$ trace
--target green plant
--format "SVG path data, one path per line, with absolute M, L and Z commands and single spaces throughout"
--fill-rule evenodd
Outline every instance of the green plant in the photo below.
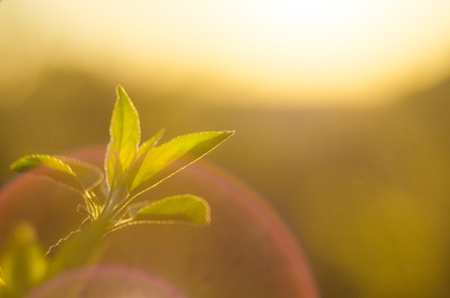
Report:
M 209 132 L 196 133 L 180 136 L 159 146 L 156 145 L 164 133 L 164 129 L 140 145 L 141 137 L 139 116 L 132 102 L 120 85 L 117 90 L 118 97 L 113 112 L 110 128 L 110 139 L 105 156 L 104 173 L 95 166 L 71 158 L 46 155 L 30 155 L 21 158 L 11 165 L 12 170 L 22 173 L 26 172 L 52 180 L 77 192 L 83 197 L 84 205 L 78 205 L 78 211 L 87 216 L 80 230 L 73 232 L 54 246 L 44 255 L 30 226 L 23 226 L 18 229 L 10 246 L 2 259 L 3 275 L 0 270 L 0 294 L 6 297 L 19 297 L 44 280 L 65 270 L 83 265 L 87 262 L 94 260 L 102 239 L 107 233 L 129 225 L 141 223 L 186 223 L 198 226 L 210 224 L 210 209 L 208 203 L 202 198 L 188 194 L 169 197 L 153 202 L 130 203 L 138 195 L 154 186 L 203 156 L 235 133 L 231 131 Z M 99 198 L 93 190 L 98 185 L 104 198 Z

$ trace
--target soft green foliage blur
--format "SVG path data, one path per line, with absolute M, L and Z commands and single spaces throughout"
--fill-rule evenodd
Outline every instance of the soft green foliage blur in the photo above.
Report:
M 164 131 L 161 130 L 147 141 L 140 145 L 141 132 L 138 112 L 123 88 L 119 86 L 116 91 L 118 96 L 113 112 L 110 128 L 110 139 L 105 156 L 105 175 L 95 166 L 70 158 L 38 154 L 24 156 L 11 165 L 11 169 L 20 173 L 29 173 L 49 179 L 80 193 L 86 205 L 79 205 L 77 210 L 87 216 L 81 229 L 73 232 L 66 238 L 61 240 L 47 252 L 46 256 L 41 252 L 34 235 L 29 229 L 19 229 L 15 235 L 16 239 L 4 256 L 2 264 L 4 274 L 2 290 L 11 292 L 12 297 L 19 297 L 46 278 L 85 264 L 94 262 L 101 246 L 101 240 L 105 234 L 117 229 L 137 223 L 186 223 L 196 225 L 206 225 L 210 223 L 210 207 L 204 199 L 188 194 L 170 197 L 154 202 L 142 202 L 128 207 L 128 213 L 123 210 L 136 195 L 154 186 L 203 156 L 235 133 L 230 131 L 195 133 L 178 137 L 160 146 L 156 146 Z M 92 190 L 103 181 L 101 189 L 105 199 L 100 200 Z M 174 166 L 168 166 L 182 160 Z M 49 263 L 53 264 L 48 271 Z
M 3 286 L 0 286 L 0 297 L 4 298 L 9 297 L 20 297 L 25 294 L 28 290 L 42 282 L 47 276 L 50 265 L 49 260 L 45 258 L 43 249 L 37 239 L 36 232 L 31 225 L 23 224 L 17 227 L 10 244 L 8 250 L 4 252 L 0 260 L 0 264 L 3 272 Z

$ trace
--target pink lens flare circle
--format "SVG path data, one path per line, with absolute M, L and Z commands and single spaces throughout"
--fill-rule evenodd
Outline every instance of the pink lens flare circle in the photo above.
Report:
M 202 298 L 251 297 L 266 298 L 280 297 L 285 298 L 314 298 L 319 297 L 315 282 L 306 257 L 289 228 L 270 206 L 252 189 L 230 174 L 201 159 L 153 188 L 136 197 L 135 201 L 157 200 L 170 196 L 189 193 L 204 198 L 211 206 L 211 224 L 206 227 L 195 227 L 187 225 L 133 225 L 108 234 L 105 239 L 107 246 L 102 257 L 102 263 L 130 267 L 152 273 L 172 283 L 189 297 Z M 44 245 L 50 246 L 79 226 L 84 217 L 75 211 L 78 205 L 83 203 L 79 194 L 39 178 L 21 175 L 4 187 L 0 193 L 0 235 L 10 235 L 15 223 L 26 220 L 34 224 Z M 105 146 L 99 146 L 73 152 L 66 155 L 103 168 Z M 7 237 L 0 237 L 0 249 L 5 249 Z
M 46 283 L 42 286 L 28 294 L 25 298 L 54 298 L 58 297 L 83 298 L 97 298 L 101 297 L 112 298 L 188 298 L 174 287 L 160 278 L 145 272 L 130 268 L 114 266 L 99 266 L 101 267 L 83 268 L 65 273 Z

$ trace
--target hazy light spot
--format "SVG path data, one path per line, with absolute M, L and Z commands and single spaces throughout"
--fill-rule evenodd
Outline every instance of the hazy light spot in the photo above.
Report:
M 243 0 L 213 1 L 199 0 L 186 2 L 178 0 L 130 1 L 92 1 L 82 0 L 74 2 L 50 0 L 37 2 L 25 1 L 4 5 L 3 17 L 10 10 L 15 12 L 16 18 L 27 21 L 23 26 L 33 28 L 36 48 L 25 47 L 28 51 L 27 65 L 40 66 L 34 60 L 45 58 L 54 63 L 82 66 L 99 71 L 103 69 L 108 73 L 126 73 L 137 83 L 146 81 L 152 72 L 160 71 L 166 76 L 161 84 L 170 89 L 187 82 L 200 91 L 211 88 L 217 92 L 228 90 L 229 94 L 218 99 L 233 104 L 254 104 L 310 106 L 337 105 L 371 105 L 386 102 L 403 94 L 429 87 L 450 74 L 450 2 L 446 1 L 328 0 Z M 6 44 L 8 34 L 1 34 L 0 44 Z M 211 87 L 205 77 L 217 82 L 217 86 Z M 27 36 L 21 36 L 23 43 L 27 44 Z M 228 95 L 242 93 L 240 98 Z M 2 33 L 9 31 L 3 27 Z

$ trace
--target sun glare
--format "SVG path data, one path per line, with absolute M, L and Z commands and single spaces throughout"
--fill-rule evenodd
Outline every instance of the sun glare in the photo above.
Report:
M 166 83 L 174 85 L 191 75 L 216 77 L 228 86 L 242 86 L 258 104 L 319 105 L 363 105 L 379 103 L 415 89 L 427 87 L 449 75 L 450 29 L 450 1 L 434 0 L 429 1 L 347 0 L 219 0 L 212 1 L 198 0 L 188 2 L 179 0 L 130 1 L 126 3 L 117 0 L 64 2 L 53 0 L 37 5 L 24 0 L 22 4 L 22 15 L 31 21 L 38 19 L 45 28 L 45 38 L 57 36 L 59 41 L 65 40 L 68 60 L 80 62 L 80 58 L 93 62 L 98 70 L 98 63 L 108 57 L 125 65 L 137 80 L 153 69 L 166 69 L 169 74 Z
M 377 1 L 335 0 L 278 1 L 272 0 L 259 1 L 242 0 L 233 2 L 240 19 L 234 26 L 237 36 L 244 35 L 248 38 L 240 38 L 240 45 L 247 54 L 239 63 L 242 67 L 240 73 L 254 71 L 249 77 L 262 83 L 260 91 L 272 94 L 276 91 L 290 98 L 308 98 L 313 101 L 331 103 L 341 102 L 366 104 L 370 101 L 385 101 L 391 92 L 401 92 L 412 83 L 421 86 L 437 77 L 429 72 L 437 72 L 440 76 L 448 71 L 448 64 L 442 63 L 447 59 L 450 46 L 450 35 L 445 33 L 446 26 L 441 23 L 444 18 L 425 5 L 414 3 Z M 424 74 L 416 73 L 418 69 L 426 70 Z M 250 63 L 254 63 L 253 67 L 245 69 Z

